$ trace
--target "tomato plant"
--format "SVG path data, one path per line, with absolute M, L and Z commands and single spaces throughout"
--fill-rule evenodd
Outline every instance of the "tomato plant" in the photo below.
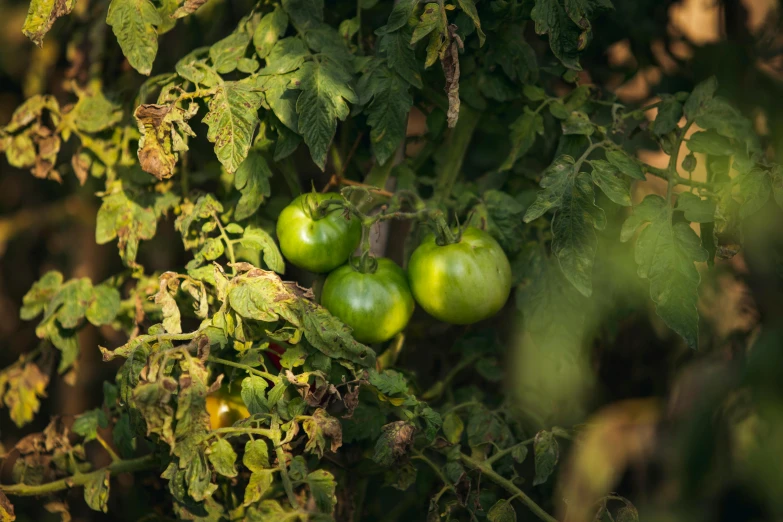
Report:
M 605 521 L 739 522 L 781 520 L 779 436 L 783 428 L 780 256 L 783 180 L 779 108 L 779 11 L 745 13 L 769 2 L 723 0 L 705 17 L 691 15 L 702 3 L 592 0 L 335 0 L 109 0 L 22 0 L 0 4 L 5 29 L 19 26 L 30 41 L 3 30 L 0 63 L 0 337 L 0 448 L 0 520 L 90 519 L 92 509 L 112 520 L 291 521 Z M 690 19 L 724 25 L 713 32 L 689 31 L 679 25 Z
M 414 304 L 405 273 L 395 262 L 385 258 L 375 260 L 375 267 L 370 271 L 364 273 L 349 263 L 330 273 L 325 282 L 321 294 L 321 304 L 331 313 L 352 328 L 352 334 L 358 341 L 366 343 L 377 343 L 387 341 L 405 328 L 414 310 Z

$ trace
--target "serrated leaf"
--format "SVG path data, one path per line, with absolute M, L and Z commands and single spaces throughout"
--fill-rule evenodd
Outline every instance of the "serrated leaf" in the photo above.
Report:
M 374 452 L 372 459 L 378 464 L 384 467 L 389 467 L 399 458 L 407 453 L 413 443 L 415 428 L 411 423 L 404 421 L 395 421 L 384 426 L 381 435 L 376 442 Z
M 543 123 L 543 119 L 541 115 L 525 107 L 523 113 L 509 126 L 511 143 L 511 149 L 508 156 L 498 170 L 505 171 L 511 169 L 516 161 L 527 153 L 535 142 L 536 135 L 543 135 L 544 130 Z
M 328 514 L 332 514 L 337 501 L 335 493 L 336 483 L 332 474 L 325 470 L 317 470 L 308 474 L 305 480 L 309 487 L 312 496 L 319 511 Z
M 202 85 L 206 87 L 213 87 L 217 85 L 221 82 L 221 78 L 207 62 L 206 58 L 199 58 L 208 54 L 210 48 L 202 47 L 192 51 L 177 62 L 175 68 L 178 75 L 185 79 L 198 85 Z
M 380 35 L 395 31 L 401 28 L 407 24 L 419 0 L 401 0 L 394 3 L 386 25 L 377 30 L 376 34 Z
M 716 76 L 712 76 L 697 85 L 689 96 L 684 105 L 683 110 L 685 115 L 689 120 L 693 120 L 703 111 L 706 104 L 713 98 L 718 86 Z
M 267 412 L 269 409 L 265 392 L 268 386 L 267 381 L 261 377 L 252 375 L 243 379 L 241 386 L 241 396 L 244 403 L 250 413 L 254 414 Z
M 39 47 L 42 46 L 44 36 L 51 28 L 56 20 L 61 17 L 70 14 L 76 4 L 76 0 L 31 0 L 27 15 L 23 25 L 22 32 Z
M 125 192 L 116 192 L 104 197 L 96 218 L 96 243 L 105 244 L 114 239 L 119 238 L 118 246 L 121 258 L 127 265 L 134 266 L 140 240 L 151 239 L 155 235 L 157 223 L 154 209 L 143 206 L 129 197 Z
M 421 411 L 420 415 L 424 419 L 425 427 L 425 436 L 428 441 L 433 441 L 443 423 L 441 416 L 436 411 L 429 407 L 424 407 Z
M 697 153 L 703 153 L 716 156 L 729 156 L 734 153 L 734 149 L 730 140 L 723 136 L 712 130 L 708 130 L 694 133 L 687 141 L 687 146 L 690 151 Z
M 219 438 L 211 444 L 208 450 L 208 459 L 217 473 L 227 477 L 233 477 L 237 476 L 237 471 L 235 467 L 235 463 L 237 455 L 230 443 L 225 438 Z
M 531 17 L 535 23 L 535 30 L 538 35 L 548 34 L 550 47 L 554 55 L 567 67 L 574 70 L 582 70 L 579 61 L 579 53 L 584 30 L 571 20 L 559 0 L 537 0 L 531 12 Z
M 394 154 L 405 137 L 408 123 L 408 114 L 413 104 L 413 98 L 409 92 L 409 85 L 399 76 L 385 67 L 379 67 L 373 74 L 381 76 L 373 95 L 372 101 L 365 109 L 368 115 L 368 124 L 371 128 L 370 138 L 374 154 L 380 165 L 385 164 Z
M 245 490 L 243 502 L 243 505 L 248 506 L 258 502 L 272 485 L 274 481 L 274 477 L 273 470 L 258 470 L 251 475 Z M 285 518 L 276 518 L 265 520 L 285 520 Z M 264 520 L 262 519 L 254 519 L 257 520 Z
M 458 0 L 459 5 L 462 10 L 470 19 L 474 24 L 479 40 L 480 46 L 483 46 L 486 39 L 486 36 L 482 29 L 478 13 L 473 0 Z
M 278 75 L 290 72 L 296 70 L 304 63 L 305 58 L 310 55 L 306 45 L 299 37 L 287 37 L 277 41 L 266 58 L 266 65 L 259 73 L 263 75 Z
M 218 73 L 223 74 L 229 73 L 236 69 L 239 61 L 244 56 L 251 39 L 251 35 L 244 31 L 235 31 L 235 32 L 212 45 L 209 50 L 209 55 L 214 68 Z
M 20 367 L 16 367 L 6 370 L 7 387 L 4 392 L 2 400 L 9 409 L 10 418 L 19 428 L 32 421 L 40 406 L 40 398 L 47 396 L 45 392 L 50 378 L 42 372 L 35 363 L 27 363 Z
M 524 206 L 515 199 L 506 193 L 498 190 L 489 190 L 482 195 L 483 205 L 485 211 L 481 217 L 485 220 L 486 229 L 498 242 L 507 253 L 514 254 L 520 249 L 524 238 L 524 224 L 523 218 L 525 210 Z
M 249 82 L 224 82 L 209 102 L 209 111 L 202 121 L 208 125 L 207 139 L 215 144 L 215 152 L 219 160 L 229 173 L 233 173 L 237 170 L 247 156 L 255 130 L 259 122 L 258 110 L 261 104 L 261 94 L 254 91 L 253 85 Z
M 662 96 L 661 104 L 659 105 L 657 114 L 652 127 L 654 134 L 658 136 L 662 136 L 676 129 L 683 113 L 683 106 L 677 99 L 672 96 Z
M 298 125 L 299 131 L 310 150 L 311 157 L 321 170 L 325 169 L 327 154 L 336 130 L 338 120 L 345 120 L 351 110 L 346 102 L 357 103 L 357 98 L 349 83 L 352 77 L 338 65 L 328 62 L 308 62 L 301 67 L 302 77 L 299 87 L 302 91 L 297 100 L 296 106 L 299 117 Z
M 270 467 L 269 458 L 269 451 L 266 440 L 261 439 L 257 439 L 247 441 L 243 456 L 243 464 L 252 472 L 257 472 Z
M 618 178 L 619 170 L 611 164 L 605 161 L 599 160 L 595 160 L 590 163 L 593 167 L 592 176 L 593 181 L 604 193 L 610 199 L 614 202 L 622 206 L 631 206 L 631 197 L 629 185 L 626 179 L 622 179 Z
M 442 23 L 443 19 L 439 5 L 435 2 L 431 2 L 426 4 L 411 37 L 410 42 L 412 46 L 435 30 L 442 32 L 445 30 Z
M 284 10 L 277 5 L 273 11 L 263 16 L 256 28 L 253 34 L 253 44 L 256 50 L 256 54 L 261 58 L 265 58 L 268 56 L 280 37 L 284 34 L 288 25 L 288 17 Z
M 677 205 L 676 209 L 684 212 L 685 219 L 691 222 L 704 223 L 714 222 L 715 218 L 716 205 L 715 201 L 709 199 L 703 200 L 698 196 L 689 192 L 682 192 L 677 197 Z
M 98 428 L 106 428 L 108 425 L 108 420 L 103 410 L 98 408 L 86 412 L 77 416 L 72 426 L 73 432 L 83 437 L 85 442 L 95 439 L 98 435 Z
M 280 274 L 285 273 L 285 263 L 279 248 L 270 234 L 261 228 L 250 225 L 246 228 L 240 242 L 244 247 L 257 250 L 262 252 L 264 263 L 272 270 Z
M 388 396 L 402 394 L 407 394 L 408 390 L 408 383 L 402 374 L 393 370 L 386 370 L 379 372 L 372 369 L 369 373 L 369 382 L 372 386 L 376 387 L 379 391 Z
M 547 431 L 541 431 L 536 434 L 534 442 L 535 468 L 535 477 L 533 482 L 533 486 L 545 483 L 554 471 L 559 459 L 559 448 L 557 440 L 551 432 Z
M 386 58 L 388 66 L 413 86 L 421 89 L 423 85 L 418 63 L 415 56 L 414 50 L 410 44 L 412 33 L 408 28 L 386 34 L 382 36 L 378 45 L 380 55 Z
M 487 514 L 487 520 L 490 522 L 516 522 L 517 518 L 515 510 L 509 501 L 504 499 L 500 499 L 490 509 Z
M 282 3 L 283 8 L 287 13 L 292 23 L 299 31 L 303 31 L 324 22 L 324 4 L 323 0 L 283 0 Z
M 641 225 L 648 225 L 639 235 L 635 249 L 635 259 L 638 266 L 638 276 L 650 280 L 650 295 L 656 306 L 657 313 L 669 327 L 682 336 L 690 347 L 696 349 L 698 342 L 698 316 L 697 305 L 700 276 L 694 265 L 695 262 L 703 262 L 707 260 L 707 253 L 701 246 L 699 238 L 686 223 L 672 223 L 672 210 L 660 196 L 646 196 L 639 206 L 635 207 L 634 212 L 624 223 L 621 232 L 621 241 L 627 241 Z
M 52 270 L 46 273 L 37 281 L 33 285 L 24 296 L 20 310 L 20 317 L 23 321 L 32 319 L 44 311 L 46 306 L 59 291 L 63 281 L 62 273 Z
M 292 369 L 303 365 L 308 355 L 307 351 L 300 345 L 297 345 L 288 347 L 280 358 L 280 364 L 283 368 Z
M 606 152 L 606 157 L 608 161 L 618 169 L 621 173 L 638 180 L 644 181 L 646 178 L 638 162 L 623 151 L 619 150 L 611 150 Z
M 111 26 L 117 38 L 123 53 L 133 68 L 142 74 L 149 75 L 158 49 L 157 34 L 155 27 L 162 23 L 161 17 L 150 0 L 111 0 L 107 15 L 107 24 Z
M 235 208 L 235 220 L 243 220 L 253 215 L 271 192 L 269 183 L 272 173 L 263 155 L 259 152 L 251 150 L 236 172 L 234 179 L 234 186 L 242 194 Z
M 104 471 L 97 471 L 91 474 L 89 479 L 84 486 L 84 498 L 87 505 L 92 509 L 96 511 L 108 512 L 108 501 L 110 490 L 110 472 L 108 469 Z
M 733 185 L 737 187 L 739 195 L 742 200 L 740 211 L 740 216 L 743 220 L 758 211 L 765 205 L 769 198 L 772 191 L 771 181 L 766 171 L 759 168 L 754 168 L 747 172 L 739 174 L 733 181 Z

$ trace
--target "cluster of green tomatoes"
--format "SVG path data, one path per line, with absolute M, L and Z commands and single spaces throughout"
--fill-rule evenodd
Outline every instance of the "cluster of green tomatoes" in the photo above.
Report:
M 468 227 L 449 243 L 435 234 L 427 235 L 409 258 L 407 273 L 391 259 L 375 258 L 361 262 L 353 255 L 362 240 L 361 220 L 337 207 L 322 213 L 314 212 L 314 208 L 329 200 L 342 200 L 342 195 L 310 193 L 298 196 L 281 212 L 277 224 L 277 234 L 283 255 L 293 265 L 315 273 L 328 273 L 321 292 L 321 305 L 351 328 L 355 339 L 367 344 L 384 342 L 403 330 L 412 316 L 416 303 L 434 318 L 451 324 L 466 325 L 491 317 L 504 306 L 511 290 L 511 268 L 504 251 L 492 236 L 478 228 Z

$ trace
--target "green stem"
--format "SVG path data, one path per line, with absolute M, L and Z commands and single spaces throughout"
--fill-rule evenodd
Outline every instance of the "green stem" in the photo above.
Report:
M 612 143 L 610 140 L 604 140 L 592 144 L 588 147 L 582 155 L 576 160 L 573 171 L 576 173 L 578 173 L 581 166 L 588 157 L 595 149 L 608 146 Z
M 55 481 L 38 485 L 17 484 L 13 485 L 0 485 L 0 490 L 7 495 L 28 496 L 40 496 L 78 486 L 83 486 L 99 475 L 103 475 L 107 471 L 113 476 L 122 473 L 153 469 L 159 466 L 157 457 L 153 455 L 148 455 L 140 458 L 116 461 L 105 467 L 89 473 L 81 473 Z
M 272 423 L 271 438 L 274 446 L 284 488 L 290 503 L 294 508 L 298 509 L 300 506 L 297 498 L 293 490 L 293 485 L 287 471 L 286 460 L 285 453 L 280 442 L 280 437 L 279 422 L 276 414 L 273 418 Z
M 523 446 L 529 445 L 534 443 L 535 438 L 531 438 L 526 440 L 499 451 L 484 461 L 484 465 L 490 465 L 506 455 L 510 454 L 512 452 L 517 448 Z
M 220 428 L 211 431 L 209 436 L 225 434 L 230 435 L 260 435 L 271 440 L 274 438 L 273 431 L 268 429 L 243 427 L 226 427 Z
M 441 395 L 444 388 L 447 387 L 460 371 L 471 365 L 480 358 L 480 355 L 476 354 L 464 359 L 452 367 L 452 368 L 444 378 L 433 385 L 422 395 L 422 399 L 428 401 L 436 399 Z
M 480 118 L 480 113 L 463 103 L 460 109 L 460 115 L 457 123 L 438 152 L 442 154 L 440 162 L 436 162 L 436 168 L 438 172 L 435 184 L 433 200 L 436 205 L 444 203 L 448 198 L 459 175 L 467 149 Z
M 209 362 L 213 362 L 243 370 L 247 372 L 270 380 L 276 383 L 279 381 L 279 377 L 267 372 L 261 371 L 244 364 L 209 355 L 207 359 Z
M 677 163 L 681 146 L 689 129 L 694 122 L 693 120 L 688 120 L 679 134 L 677 140 L 671 153 L 668 168 L 669 177 L 668 178 L 666 202 L 671 204 L 674 186 L 685 178 L 681 178 L 677 172 Z
M 302 193 L 297 171 L 290 156 L 277 163 L 289 188 L 292 197 L 298 196 Z
M 414 456 L 410 458 L 423 461 L 433 470 L 443 483 L 447 486 L 452 490 L 454 490 L 454 487 L 443 473 L 441 469 L 433 462 L 421 452 L 417 450 L 414 450 Z
M 526 494 L 510 481 L 504 478 L 495 472 L 488 466 L 484 463 L 476 460 L 465 454 L 460 454 L 460 458 L 462 462 L 470 467 L 479 471 L 486 477 L 512 494 L 520 499 L 530 510 L 535 515 L 541 520 L 545 522 L 559 522 L 555 518 L 550 515 Z
M 222 238 L 226 246 L 227 251 L 230 262 L 231 263 L 232 275 L 236 275 L 236 270 L 235 266 L 236 262 L 233 245 L 224 228 L 216 212 L 213 212 L 213 217 L 219 229 Z

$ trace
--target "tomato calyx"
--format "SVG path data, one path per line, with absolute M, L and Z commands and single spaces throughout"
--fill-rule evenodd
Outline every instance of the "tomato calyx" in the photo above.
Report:
M 458 225 L 456 234 L 449 226 L 442 212 L 438 210 L 432 213 L 431 216 L 434 226 L 436 239 L 436 244 L 440 246 L 444 246 L 461 242 L 462 230 Z

